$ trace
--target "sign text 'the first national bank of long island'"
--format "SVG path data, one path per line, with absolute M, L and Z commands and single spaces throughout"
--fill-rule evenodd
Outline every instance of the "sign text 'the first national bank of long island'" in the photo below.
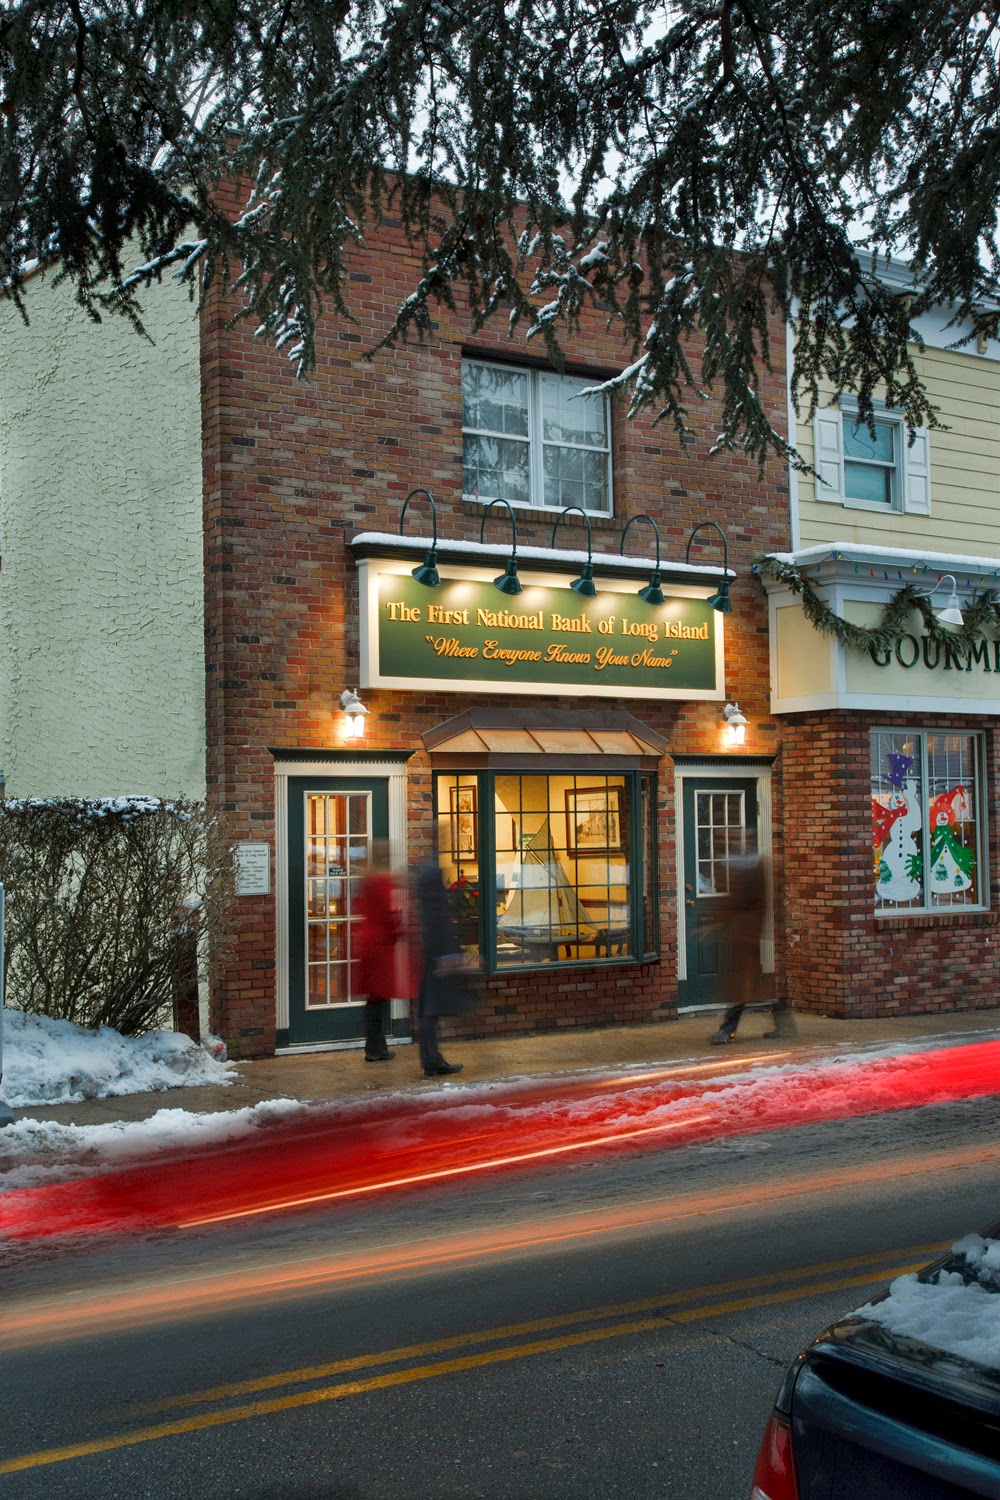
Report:
M 717 697 L 721 691 L 720 617 L 703 598 L 669 595 L 662 606 L 650 606 L 636 594 L 603 589 L 591 600 L 565 587 L 534 584 L 526 577 L 522 595 L 506 598 L 489 581 L 445 578 L 438 589 L 429 590 L 404 572 L 378 571 L 367 581 L 375 596 L 369 600 L 368 686 L 391 684 L 502 692 L 519 687 L 559 694 L 585 689 L 622 697 Z

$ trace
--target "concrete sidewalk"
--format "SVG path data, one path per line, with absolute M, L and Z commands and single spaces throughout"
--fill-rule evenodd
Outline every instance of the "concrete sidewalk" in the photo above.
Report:
M 522 1077 L 541 1077 L 574 1071 L 781 1053 L 793 1058 L 798 1054 L 953 1034 L 957 1040 L 976 1034 L 1000 1036 L 1000 1007 L 965 1012 L 846 1022 L 810 1014 L 797 1014 L 794 1038 L 764 1039 L 773 1022 L 769 1007 L 745 1013 L 735 1043 L 726 1048 L 711 1046 L 709 1040 L 720 1020 L 720 1011 L 684 1015 L 680 1020 L 649 1025 L 488 1040 L 444 1041 L 447 1060 L 463 1063 L 462 1084 Z M 273 1057 L 239 1064 L 234 1084 L 183 1088 L 14 1111 L 15 1117 L 83 1125 L 145 1119 L 160 1109 L 178 1108 L 198 1112 L 233 1110 L 278 1097 L 320 1101 L 364 1097 L 380 1092 L 439 1088 L 442 1080 L 424 1080 L 415 1045 L 402 1044 L 391 1062 L 366 1065 L 361 1048 Z

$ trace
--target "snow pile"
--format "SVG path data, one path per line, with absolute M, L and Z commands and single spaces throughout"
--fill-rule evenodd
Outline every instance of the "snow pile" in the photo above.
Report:
M 953 1253 L 963 1256 L 976 1279 L 968 1281 L 957 1271 L 940 1270 L 930 1281 L 922 1282 L 912 1273 L 895 1279 L 886 1298 L 860 1309 L 858 1315 L 879 1323 L 894 1334 L 920 1341 L 939 1351 L 1000 1371 L 1000 1241 L 984 1239 L 973 1233 L 954 1244 Z
M 6 1010 L 4 1016 L 2 1095 L 12 1107 L 21 1108 L 44 1104 L 75 1103 L 90 1098 L 103 1098 L 193 1085 L 226 1084 L 232 1080 L 232 1066 L 217 1061 L 185 1035 L 157 1030 L 138 1038 L 127 1038 L 107 1026 L 92 1032 L 69 1022 Z
M 311 1107 L 294 1100 L 267 1100 L 252 1107 L 199 1115 L 180 1109 L 162 1109 L 145 1121 L 121 1121 L 91 1126 L 68 1126 L 48 1121 L 22 1120 L 0 1131 L 0 1193 L 91 1176 L 112 1166 L 123 1166 L 161 1152 L 175 1153 L 235 1140 Z

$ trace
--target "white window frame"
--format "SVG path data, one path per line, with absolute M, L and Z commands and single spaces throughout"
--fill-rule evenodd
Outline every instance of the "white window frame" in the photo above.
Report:
M 929 434 L 926 428 L 916 429 L 911 444 L 902 414 L 878 400 L 873 401 L 876 424 L 891 427 L 893 431 L 895 461 L 891 503 L 854 499 L 846 496 L 845 457 L 843 433 L 845 421 L 858 422 L 859 408 L 856 398 L 844 394 L 836 406 L 816 410 L 814 421 L 816 501 L 879 514 L 930 514 Z
M 544 468 L 543 457 L 546 444 L 543 433 L 541 379 L 545 376 L 576 381 L 584 378 L 571 375 L 562 376 L 556 371 L 526 367 L 487 359 L 463 358 L 461 367 L 476 366 L 497 368 L 528 377 L 528 435 L 526 439 L 507 433 L 498 433 L 486 429 L 468 428 L 462 423 L 463 449 L 465 436 L 491 437 L 506 441 L 527 442 L 529 450 L 529 501 L 508 501 L 513 507 L 557 514 L 566 508 L 562 505 L 553 505 L 539 498 L 544 495 Z M 579 504 L 589 515 L 610 518 L 614 515 L 611 408 L 606 394 L 603 400 L 607 445 L 603 449 L 581 444 L 560 443 L 549 446 L 576 449 L 585 453 L 603 453 L 606 461 L 608 506 L 606 510 L 591 509 L 578 500 L 569 500 L 568 504 Z M 464 493 L 463 499 L 486 505 L 495 497 L 489 495 Z
M 948 735 L 948 729 L 881 724 L 876 722 L 869 725 L 869 741 L 873 733 L 913 736 L 918 742 L 920 752 L 917 766 L 922 814 L 920 849 L 924 873 L 923 903 L 918 906 L 881 906 L 873 891 L 875 920 L 937 917 L 942 918 L 982 913 L 990 910 L 989 815 L 986 793 L 986 753 L 985 736 L 980 731 L 962 730 L 951 731 L 973 741 L 974 772 L 972 779 L 976 799 L 977 855 L 980 867 L 977 874 L 980 899 L 978 903 L 964 903 L 960 905 L 934 904 L 930 901 L 929 881 L 931 832 L 928 820 L 930 788 L 928 737 Z

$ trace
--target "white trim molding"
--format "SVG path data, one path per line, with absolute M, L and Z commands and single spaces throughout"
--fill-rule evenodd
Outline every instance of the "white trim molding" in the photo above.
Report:
M 285 760 L 275 762 L 275 843 L 276 877 L 275 881 L 276 971 L 276 1030 L 287 1030 L 289 1025 L 288 826 L 288 780 L 297 777 L 323 779 L 332 778 L 386 780 L 388 784 L 388 820 L 392 868 L 404 875 L 408 866 L 406 840 L 406 765 L 398 761 L 384 762 L 310 759 L 301 761 Z M 330 1050 L 349 1043 L 319 1043 L 279 1050 L 297 1051 Z M 409 1001 L 396 999 L 392 1003 L 392 1019 L 406 1018 Z
M 674 784 L 676 843 L 676 883 L 678 982 L 687 980 L 684 874 L 685 827 L 684 822 L 684 781 L 704 779 L 756 781 L 757 786 L 758 846 L 768 872 L 768 883 L 764 924 L 760 944 L 761 969 L 764 974 L 774 974 L 774 904 L 771 880 L 772 818 L 771 765 L 750 764 L 715 759 L 702 762 L 685 762 L 674 767 Z M 686 1012 L 699 1007 L 678 1007 Z

